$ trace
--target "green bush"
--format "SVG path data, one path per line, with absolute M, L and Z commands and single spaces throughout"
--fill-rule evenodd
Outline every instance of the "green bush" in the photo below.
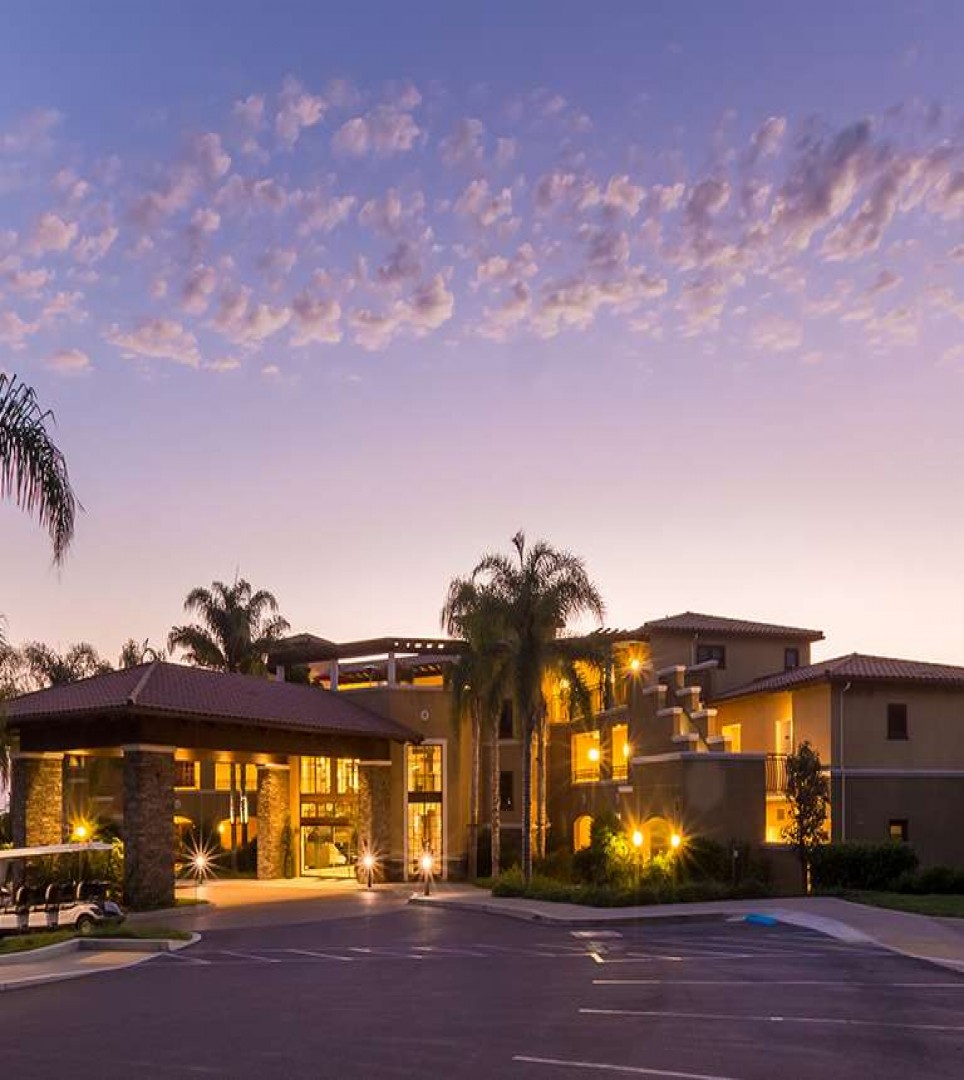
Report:
M 624 887 L 632 882 L 636 868 L 635 858 L 623 824 L 615 814 L 608 812 L 597 815 L 591 825 L 589 846 L 575 853 L 572 860 L 572 875 L 577 882 L 599 886 Z
M 909 845 L 891 841 L 876 843 L 850 841 L 836 844 L 821 845 L 813 850 L 811 868 L 813 886 L 819 889 L 837 888 L 882 891 L 892 890 L 903 875 L 914 872 L 919 864 L 916 852 Z
M 935 866 L 913 872 L 906 872 L 899 877 L 894 886 L 894 891 L 912 894 L 942 894 L 947 895 L 964 894 L 964 869 L 941 866 Z
M 664 903 L 705 902 L 737 898 L 746 899 L 761 898 L 770 894 L 770 887 L 759 881 L 744 880 L 736 889 L 721 882 L 687 882 L 676 886 L 665 874 L 655 873 L 642 876 L 639 886 L 568 883 L 537 875 L 526 885 L 521 871 L 515 867 L 502 874 L 492 887 L 492 895 L 503 897 L 522 897 L 541 901 L 569 903 L 599 907 L 643 906 Z

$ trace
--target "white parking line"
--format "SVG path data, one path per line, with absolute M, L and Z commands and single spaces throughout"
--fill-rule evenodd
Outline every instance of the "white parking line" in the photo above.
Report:
M 263 963 L 275 964 L 283 962 L 277 959 L 269 958 L 259 955 L 237 951 L 227 950 L 217 950 L 222 955 L 227 955 Z
M 352 962 L 357 958 L 346 956 L 316 951 L 292 948 L 284 951 L 313 958 L 327 959 L 344 962 Z
M 755 1023 L 790 1023 L 816 1025 L 865 1027 L 878 1027 L 903 1030 L 960 1033 L 964 1032 L 964 1025 L 913 1024 L 887 1020 L 862 1020 L 846 1018 L 770 1015 L 749 1015 L 682 1012 L 663 1010 L 633 1010 L 580 1008 L 578 1013 L 586 1015 L 656 1019 L 715 1020 Z
M 826 987 L 846 989 L 874 989 L 883 988 L 906 989 L 943 989 L 964 990 L 964 981 L 956 982 L 858 982 L 806 980 L 733 980 L 625 979 L 610 978 L 612 979 L 593 979 L 593 985 L 630 986 L 662 985 L 675 986 L 696 986 L 719 987 L 728 986 L 761 987 L 781 986 L 786 987 Z
M 525 1055 L 514 1055 L 513 1061 L 523 1063 L 568 1068 L 667 1078 L 674 1080 L 734 1080 L 734 1078 L 713 1074 L 698 1074 L 638 1066 L 630 1066 L 588 1061 L 537 1057 Z

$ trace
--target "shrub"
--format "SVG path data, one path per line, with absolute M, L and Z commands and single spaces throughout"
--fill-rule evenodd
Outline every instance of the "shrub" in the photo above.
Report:
M 894 888 L 901 876 L 916 870 L 919 861 L 916 853 L 910 845 L 894 842 L 872 843 L 850 841 L 842 843 L 819 846 L 813 850 L 811 866 L 814 887 L 825 889 L 842 888 L 885 891 Z
M 572 860 L 572 874 L 576 881 L 593 885 L 626 886 L 632 881 L 635 870 L 635 860 L 628 837 L 620 820 L 613 813 L 601 813 L 593 821 L 590 832 L 590 843 L 588 847 L 576 852 Z
M 964 894 L 964 869 L 941 866 L 935 866 L 922 870 L 904 873 L 896 882 L 894 887 L 897 892 L 919 894 Z

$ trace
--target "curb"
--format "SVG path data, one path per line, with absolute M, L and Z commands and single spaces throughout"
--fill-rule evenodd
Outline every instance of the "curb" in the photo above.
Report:
M 123 970 L 146 962 L 163 953 L 174 953 L 193 945 L 202 939 L 200 934 L 194 932 L 188 940 L 156 939 L 106 939 L 75 938 L 49 946 L 8 957 L 0 961 L 0 992 L 8 991 L 106 973 L 102 970 L 57 970 L 15 978 L 12 971 L 4 978 L 4 967 L 9 964 L 12 968 L 21 963 L 41 961 L 76 952 L 110 952 L 131 954 L 130 961 L 111 970 Z
M 676 911 L 664 913 L 648 908 L 646 914 L 607 914 L 619 909 L 598 909 L 586 908 L 587 912 L 599 912 L 598 919 L 590 915 L 576 917 L 566 916 L 528 909 L 513 908 L 481 902 L 449 900 L 443 897 L 434 898 L 416 894 L 407 902 L 418 905 L 440 907 L 506 917 L 533 923 L 566 927 L 575 927 L 603 923 L 607 925 L 638 925 L 650 922 L 662 925 L 689 923 L 740 922 L 752 917 L 753 912 L 695 912 L 691 914 Z M 766 911 L 765 917 L 780 923 L 810 930 L 838 940 L 854 944 L 880 943 L 842 922 L 824 917 L 777 909 Z

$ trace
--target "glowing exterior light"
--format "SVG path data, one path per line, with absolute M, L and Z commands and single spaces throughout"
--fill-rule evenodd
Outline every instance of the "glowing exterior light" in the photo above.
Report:
M 588 753 L 588 757 L 589 761 L 595 763 L 599 761 L 600 757 L 600 752 L 598 747 L 593 746 L 589 748 Z
M 84 842 L 90 839 L 91 831 L 88 825 L 84 822 L 76 822 L 72 831 L 72 840 L 78 842 Z
M 682 842 L 682 838 L 679 833 L 674 832 L 671 836 L 670 841 L 671 846 L 674 851 L 678 850 L 680 847 Z
M 360 861 L 366 877 L 366 886 L 369 890 L 373 888 L 374 872 L 376 861 L 375 853 L 367 851 L 362 854 Z
M 563 690 L 568 690 L 570 686 L 569 680 L 565 678 L 561 678 L 559 684 L 560 688 Z
M 424 879 L 424 895 L 429 896 L 431 889 L 431 883 L 433 867 L 433 857 L 430 851 L 426 850 L 422 854 L 420 858 L 420 864 Z
M 633 673 L 639 673 L 641 666 L 641 660 L 637 657 L 633 657 L 630 662 L 630 668 Z
M 623 756 L 628 759 L 631 753 L 631 749 L 630 744 L 627 742 L 623 744 Z
M 207 854 L 202 851 L 198 851 L 192 858 L 191 863 L 195 873 L 199 876 L 204 876 L 209 867 L 209 860 Z
M 637 850 L 643 845 L 643 834 L 639 829 L 635 829 L 632 835 L 632 843 Z

